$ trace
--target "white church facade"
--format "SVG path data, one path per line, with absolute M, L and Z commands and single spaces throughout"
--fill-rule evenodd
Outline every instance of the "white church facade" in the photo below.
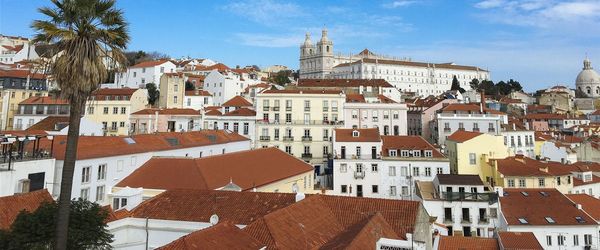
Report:
M 415 62 L 403 57 L 403 59 L 378 55 L 366 49 L 355 55 L 348 55 L 334 54 L 333 43 L 327 36 L 327 30 L 323 30 L 321 38 L 314 46 L 308 33 L 304 42 L 300 47 L 300 70 L 299 75 L 301 79 L 323 79 L 327 78 L 348 79 L 384 79 L 389 82 L 402 92 L 413 92 L 419 96 L 437 95 L 449 90 L 454 76 L 459 80 L 461 87 L 466 90 L 470 89 L 469 83 L 474 79 L 481 81 L 490 79 L 490 72 L 475 66 L 457 65 L 453 63 L 437 63 Z

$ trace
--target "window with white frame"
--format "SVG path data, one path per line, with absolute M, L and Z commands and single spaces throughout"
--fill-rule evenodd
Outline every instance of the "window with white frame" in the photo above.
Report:
M 405 166 L 401 166 L 401 176 L 408 176 L 408 168 Z
M 376 172 L 378 172 L 378 164 L 371 164 L 371 171 L 375 173 Z
M 103 185 L 96 187 L 96 202 L 101 201 L 103 201 L 104 200 L 105 186 Z
M 389 150 L 388 153 L 389 151 L 389 156 L 392 157 L 396 157 L 397 155 L 397 150 Z
M 394 166 L 389 166 L 389 176 L 396 176 L 396 167 Z
M 429 167 L 425 167 L 425 176 L 430 177 L 431 175 L 431 168 Z
M 396 196 L 397 192 L 396 190 L 396 186 L 390 186 L 390 196 Z
M 413 167 L 413 171 L 412 175 L 415 176 L 417 176 L 417 178 L 420 174 L 419 167 Z
M 98 171 L 97 180 L 105 180 L 106 178 L 106 164 L 100 164 L 98 167 Z
M 409 195 L 408 186 L 402 186 L 401 189 L 401 195 L 403 196 L 407 196 Z
M 90 175 L 91 167 L 89 166 L 87 167 L 83 167 L 82 169 L 81 182 L 84 183 L 88 183 L 90 180 Z
M 408 157 L 409 155 L 409 150 L 401 150 L 401 157 Z
M 89 198 L 89 188 L 83 188 L 82 190 L 81 188 L 80 194 L 80 198 L 84 200 L 88 200 Z
M 424 153 L 425 157 L 430 157 L 428 158 L 432 157 L 432 150 L 425 150 Z
M 508 179 L 507 182 L 508 187 L 515 187 L 515 180 L 513 179 Z
M 474 153 L 469 153 L 469 162 L 471 165 L 475 165 L 476 163 L 476 154 Z
M 443 168 L 439 167 L 437 169 L 437 174 L 443 174 Z
M 340 172 L 342 173 L 346 173 L 347 171 L 347 164 L 345 163 L 341 163 L 340 166 Z

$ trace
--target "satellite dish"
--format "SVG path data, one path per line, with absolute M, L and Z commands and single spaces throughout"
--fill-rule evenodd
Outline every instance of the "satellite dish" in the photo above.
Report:
M 297 193 L 298 191 L 298 187 L 297 183 L 294 183 L 292 186 L 292 191 L 293 193 Z
M 210 218 L 210 222 L 212 225 L 216 225 L 219 221 L 219 218 L 217 214 L 213 214 Z

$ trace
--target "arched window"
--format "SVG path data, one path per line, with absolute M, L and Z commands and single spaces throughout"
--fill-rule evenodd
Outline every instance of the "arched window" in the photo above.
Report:
M 326 46 L 326 51 L 329 52 L 329 46 Z
M 586 92 L 587 94 L 591 94 L 591 89 L 588 85 L 588 87 L 586 87 Z
M 389 135 L 389 127 L 390 126 L 386 125 L 384 127 L 384 135 Z
M 600 87 L 596 87 L 596 94 L 600 94 Z

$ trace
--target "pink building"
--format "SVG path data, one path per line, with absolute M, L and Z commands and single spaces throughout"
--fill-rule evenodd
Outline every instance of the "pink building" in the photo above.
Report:
M 148 109 L 144 109 L 131 114 L 130 119 L 131 127 L 130 134 L 143 134 L 159 132 L 178 132 L 197 131 L 201 129 L 201 112 L 193 109 L 160 109 L 150 108 Z

